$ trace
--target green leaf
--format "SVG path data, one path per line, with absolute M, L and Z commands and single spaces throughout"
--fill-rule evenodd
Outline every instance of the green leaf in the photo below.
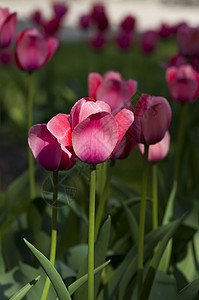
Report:
M 132 212 L 126 204 L 124 200 L 123 202 L 122 199 L 120 202 L 123 207 L 124 210 L 128 221 L 129 227 L 131 234 L 132 239 L 135 244 L 137 244 L 138 239 L 139 231 L 138 225 L 133 213 Z
M 61 300 L 71 300 L 71 298 L 67 289 L 58 272 L 57 271 L 47 258 L 38 250 L 31 244 L 27 241 L 24 239 L 25 242 L 28 247 L 38 260 L 49 278 L 54 287 L 58 297 Z
M 0 239 L 0 275 L 4 274 L 5 272 L 5 264 L 2 253 L 2 244 Z
M 172 226 L 170 227 L 168 231 L 160 242 L 150 263 L 148 272 L 147 273 L 143 286 L 140 299 L 143 300 L 147 300 L 149 296 L 150 292 L 153 282 L 156 272 L 158 266 L 162 256 L 166 248 L 168 242 L 175 233 L 185 216 L 183 215 L 182 217 L 177 220 L 173 222 L 172 221 Z
M 87 274 L 83 276 L 70 285 L 68 288 L 70 295 L 71 295 L 81 286 L 88 280 L 88 274 Z M 100 266 L 94 269 L 94 274 L 98 273 L 100 271 L 109 264 L 110 260 L 106 262 Z
M 198 298 L 199 290 L 199 279 L 196 279 L 196 280 L 186 286 L 179 292 L 177 296 L 177 300 L 183 300 L 198 299 L 197 296 Z
M 161 299 L 162 300 L 166 300 L 170 299 L 175 300 L 177 296 L 177 288 L 176 281 L 174 277 L 164 273 L 157 271 L 153 285 L 151 290 L 150 297 L 147 299 L 152 300 L 157 300 Z
M 29 291 L 38 281 L 40 277 L 39 275 L 38 277 L 37 277 L 26 285 L 11 297 L 10 300 L 21 300 Z

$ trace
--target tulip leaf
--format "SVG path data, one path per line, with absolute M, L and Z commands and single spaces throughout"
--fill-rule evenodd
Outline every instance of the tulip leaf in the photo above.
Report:
M 27 241 L 24 239 L 25 242 L 28 247 L 38 260 L 49 278 L 52 284 L 53 285 L 59 299 L 62 300 L 71 300 L 71 298 L 67 289 L 58 272 L 57 271 L 47 258 L 38 250 L 31 244 Z
M 173 222 L 172 221 L 172 226 L 169 228 L 167 232 L 163 238 L 160 242 L 150 263 L 148 272 L 147 273 L 143 286 L 141 295 L 140 300 L 147 300 L 149 296 L 151 288 L 153 283 L 157 268 L 160 262 L 162 256 L 166 248 L 168 242 L 175 233 L 185 216 L 184 214 L 182 217 L 177 220 Z
M 198 296 L 199 292 L 199 278 L 197 279 L 183 288 L 178 294 L 177 296 L 177 300 L 184 300 L 193 299 L 197 299 L 196 297 Z
M 87 274 L 83 276 L 70 285 L 68 288 L 70 295 L 71 295 L 82 285 L 88 280 L 88 274 Z M 98 273 L 100 271 L 109 264 L 110 260 L 109 260 L 100 266 L 94 269 L 94 274 Z
M 27 284 L 21 289 L 10 298 L 10 300 L 19 300 L 23 299 L 23 298 L 29 291 L 38 281 L 40 277 L 39 275 L 38 277 L 33 280 Z

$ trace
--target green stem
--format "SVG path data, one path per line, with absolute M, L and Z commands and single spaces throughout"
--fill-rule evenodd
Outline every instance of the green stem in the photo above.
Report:
M 30 71 L 28 74 L 28 132 L 31 127 L 33 122 L 33 101 L 32 82 L 32 74 Z M 31 151 L 29 147 L 28 155 L 29 167 L 29 175 L 30 193 L 30 198 L 33 199 L 35 195 L 35 187 L 34 168 L 34 159 Z
M 153 214 L 153 230 L 157 228 L 158 226 L 158 200 L 157 183 L 157 165 L 155 164 L 153 164 L 152 169 L 152 180 L 153 196 L 152 208 Z
M 138 269 L 137 273 L 138 287 L 138 300 L 141 293 L 143 281 L 143 258 L 144 240 L 145 220 L 146 201 L 147 187 L 148 166 L 148 152 L 149 146 L 147 145 L 145 145 L 143 167 L 143 174 L 142 191 L 141 206 L 140 211 L 139 230 L 138 252 Z
M 97 212 L 96 218 L 95 231 L 95 240 L 97 239 L 98 233 L 100 226 L 103 213 L 105 204 L 107 197 L 109 189 L 110 183 L 112 176 L 114 168 L 115 162 L 115 160 L 111 160 L 111 162 L 109 170 L 106 181 L 104 187 L 102 195 L 100 200 L 99 205 Z
M 94 236 L 95 216 L 95 193 L 96 173 L 96 165 L 92 165 L 91 168 L 90 188 L 89 207 L 89 228 L 88 247 L 88 300 L 94 300 Z
M 53 194 L 52 213 L 52 221 L 51 240 L 50 259 L 51 264 L 54 265 L 56 254 L 57 233 L 57 201 L 58 183 L 58 171 L 54 171 L 53 174 Z M 47 276 L 43 292 L 41 298 L 41 300 L 43 300 L 47 299 L 47 297 L 50 285 L 50 281 L 48 277 Z

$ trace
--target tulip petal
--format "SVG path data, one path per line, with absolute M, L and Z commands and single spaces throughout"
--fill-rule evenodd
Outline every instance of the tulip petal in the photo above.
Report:
M 156 104 L 152 106 L 144 113 L 143 118 L 141 125 L 144 138 L 146 144 L 154 144 L 158 142 L 164 137 L 165 133 L 168 128 L 170 124 L 171 118 L 171 109 L 168 103 L 166 102 L 161 102 L 163 103 Z
M 102 112 L 91 115 L 76 126 L 72 133 L 72 141 L 74 150 L 79 159 L 85 162 L 90 163 L 94 163 L 94 164 L 103 162 L 107 160 L 110 156 L 116 145 L 118 138 L 118 126 L 116 121 L 113 116 L 106 112 Z
M 55 38 L 50 38 L 46 39 L 46 40 L 48 51 L 47 56 L 45 62 L 45 63 L 49 61 L 57 49 L 59 45 L 59 43 L 57 39 Z
M 74 152 L 72 146 L 66 147 L 65 148 L 62 144 L 61 146 L 62 152 L 60 164 L 59 165 L 59 169 L 63 170 L 67 170 L 71 168 L 72 168 L 72 166 L 76 163 L 77 159 L 75 155 L 74 156 Z
M 105 102 L 109 104 L 111 108 L 112 111 L 119 108 L 123 107 L 125 102 L 126 103 L 129 102 L 131 98 L 131 94 L 125 83 L 123 82 L 111 79 L 105 81 L 104 80 L 98 89 L 96 95 L 96 100 L 100 100 Z
M 102 78 L 99 73 L 93 73 L 95 72 L 91 73 L 90 73 L 88 77 L 88 83 L 89 97 L 95 99 L 96 97 L 96 93 L 98 88 L 101 84 L 102 82 Z
M 58 139 L 59 143 L 63 144 L 65 146 L 72 146 L 71 135 L 71 126 L 69 120 L 69 115 L 64 114 L 60 113 L 52 118 L 47 124 L 47 127 L 48 129 L 51 133 L 54 136 Z
M 176 78 L 177 74 L 177 69 L 174 67 L 169 67 L 166 71 L 166 79 L 168 83 L 170 83 Z
M 131 95 L 131 99 L 136 92 L 137 88 L 137 81 L 131 79 L 127 81 L 126 84 L 130 92 Z
M 16 13 L 13 13 L 9 15 L 6 20 L 2 25 L 0 32 L 0 46 L 3 47 L 8 47 L 10 44 L 14 35 L 16 27 L 17 21 Z
M 179 101 L 186 102 L 190 101 L 190 102 L 195 100 L 195 99 L 198 95 L 198 85 L 197 81 L 195 81 L 189 78 L 177 78 L 171 82 L 169 86 L 170 93 L 172 98 Z
M 133 112 L 128 109 L 124 108 L 123 108 L 114 116 L 118 124 L 118 140 L 116 146 L 117 148 L 117 146 L 120 142 L 126 133 L 129 128 L 132 124 L 134 120 L 134 116 Z
M 113 71 L 109 71 L 105 73 L 103 77 L 104 80 L 114 79 L 115 80 L 121 81 L 123 80 L 121 74 L 119 72 Z
M 62 153 L 61 148 L 55 137 L 48 131 L 46 124 L 39 124 L 35 125 L 30 128 L 28 142 L 34 156 L 38 163 L 44 168 L 48 170 L 57 170 L 59 166 L 61 159 Z
M 16 45 L 16 53 L 15 51 L 17 61 L 20 68 L 27 70 L 34 70 L 40 68 L 45 62 L 47 56 L 48 48 L 47 50 L 47 45 L 45 40 L 39 37 L 35 36 L 25 36 L 23 39 L 18 41 Z

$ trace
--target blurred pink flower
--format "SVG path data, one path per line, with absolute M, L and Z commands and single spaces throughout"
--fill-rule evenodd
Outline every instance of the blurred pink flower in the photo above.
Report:
M 55 52 L 58 46 L 58 40 L 54 38 L 44 38 L 42 34 L 41 34 L 35 29 L 28 29 L 19 33 L 17 36 L 15 48 L 15 57 L 18 67 L 22 70 L 26 70 L 31 71 L 36 70 L 40 68 L 46 64 L 48 62 Z
M 76 160 L 72 146 L 71 137 L 71 127 L 69 117 L 69 115 L 59 114 L 54 117 L 46 124 L 38 124 L 31 127 L 29 131 L 29 135 L 28 142 L 34 156 L 37 161 L 41 166 L 47 170 L 53 171 L 58 170 L 64 170 L 69 169 L 75 164 Z
M 133 37 L 132 33 L 122 32 L 116 37 L 116 39 L 115 40 L 117 44 L 120 49 L 129 49 L 133 42 Z
M 141 36 L 140 45 L 142 50 L 146 53 L 150 53 L 154 51 L 156 47 L 158 40 L 158 35 L 157 31 L 153 30 L 146 30 Z
M 111 109 L 108 104 L 102 101 L 96 101 L 90 98 L 83 98 L 76 102 L 71 111 L 72 140 L 72 144 L 76 155 L 81 160 L 88 163 L 99 163 L 105 161 L 110 158 L 112 153 L 116 148 L 122 139 L 128 129 L 131 125 L 134 119 L 133 112 L 127 109 L 121 109 L 114 117 L 111 112 Z
M 170 145 L 170 135 L 168 131 L 167 130 L 163 138 L 158 142 L 156 144 L 150 145 L 149 146 L 148 161 L 151 162 L 156 162 L 161 160 L 165 158 L 168 153 Z M 144 154 L 144 146 L 143 144 L 139 144 L 139 148 L 143 157 Z
M 159 36 L 162 38 L 166 38 L 170 37 L 173 33 L 173 28 L 169 25 L 165 23 L 162 23 L 158 31 Z
M 81 15 L 79 20 L 79 24 L 82 29 L 88 29 L 91 23 L 91 18 L 89 14 L 84 14 L 82 15 Z
M 170 124 L 171 120 L 171 110 L 170 106 L 168 102 L 165 98 L 161 97 L 151 96 L 146 94 L 142 94 L 136 106 L 136 109 L 134 115 L 135 117 L 134 122 L 132 125 L 132 133 L 134 138 L 138 143 L 149 144 L 154 144 L 160 141 L 164 136 Z
M 4 48 L 9 46 L 11 44 L 16 28 L 17 21 L 17 17 L 16 13 L 10 13 L 8 8 L 0 8 L 0 48 Z
M 177 68 L 175 67 L 171 67 L 167 69 L 166 74 L 166 78 L 168 85 L 171 97 L 175 100 L 183 102 L 190 102 L 195 101 L 199 94 L 199 74 L 193 69 L 191 65 L 183 65 Z
M 89 40 L 89 44 L 94 48 L 97 50 L 98 50 L 102 49 L 105 45 L 106 44 L 106 40 L 104 34 L 101 32 L 97 32 L 95 36 Z
M 104 5 L 100 3 L 97 3 L 93 5 L 92 9 L 90 14 L 92 22 L 98 29 L 98 30 L 103 31 L 109 28 L 109 23 L 106 11 Z
M 199 27 L 191 27 L 187 25 L 183 25 L 178 31 L 177 38 L 178 42 L 179 54 L 183 56 L 188 56 L 188 57 L 192 56 L 199 55 Z
M 12 55 L 11 51 L 7 49 L 5 51 L 4 49 L 0 51 L 0 60 L 1 64 L 7 66 L 11 63 L 12 59 Z
M 99 73 L 90 73 L 88 77 L 88 83 L 89 97 L 106 102 L 110 106 L 112 111 L 116 111 L 124 106 L 128 107 L 132 107 L 130 103 L 132 98 L 136 91 L 137 87 L 137 81 L 130 79 L 128 81 L 124 81 L 121 76 L 119 72 L 109 71 L 104 74 L 103 78 Z
M 132 31 L 133 31 L 135 27 L 136 21 L 135 17 L 128 15 L 130 16 L 126 16 L 122 21 L 120 25 L 120 26 L 124 32 L 128 33 L 132 33 Z

